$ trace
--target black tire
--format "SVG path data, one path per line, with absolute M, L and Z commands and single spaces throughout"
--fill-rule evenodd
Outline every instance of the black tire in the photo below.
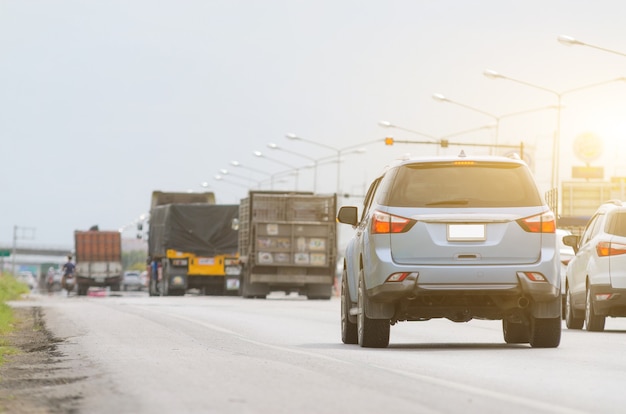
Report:
M 342 275 L 341 294 L 341 328 L 342 342 L 345 344 L 358 344 L 358 337 L 357 322 L 351 322 L 349 312 L 352 305 L 350 298 L 348 287 L 347 276 L 345 268 Z
M 559 347 L 561 335 L 561 326 L 562 320 L 560 316 L 553 318 L 536 318 L 531 315 L 530 326 L 530 332 L 529 339 L 530 345 L 534 348 L 554 348 Z
M 508 344 L 512 344 L 529 343 L 530 339 L 530 327 L 522 322 L 517 323 L 508 321 L 507 319 L 502 319 L 502 326 L 504 341 Z
M 241 287 L 242 297 L 247 298 L 256 298 L 265 299 L 268 293 L 269 293 L 269 289 L 267 285 L 255 283 L 250 283 L 250 274 L 247 268 L 244 268 Z
M 89 286 L 88 285 L 84 285 L 80 284 L 79 283 L 77 292 L 79 296 L 86 296 L 88 291 Z
M 585 320 L 584 318 L 585 326 L 587 331 L 600 332 L 604 331 L 606 317 L 601 315 L 597 315 L 594 310 L 592 298 L 591 290 L 589 287 L 586 292 L 585 315 Z
M 328 284 L 329 285 L 321 284 L 312 284 L 307 286 L 306 291 L 306 295 L 309 300 L 330 300 L 332 292 L 332 285 Z
M 388 346 L 390 337 L 390 321 L 387 319 L 369 319 L 366 314 L 368 299 L 365 292 L 364 280 L 361 269 L 360 274 L 358 292 L 358 304 L 359 312 L 357 318 L 357 331 L 358 343 L 361 347 L 376 348 L 385 348 Z
M 157 287 L 157 281 L 152 279 L 150 279 L 148 288 L 149 296 L 158 296 Z
M 168 296 L 170 295 L 169 288 L 169 273 L 165 272 L 164 271 L 162 278 L 160 288 L 160 295 L 163 296 Z
M 565 315 L 565 319 L 566 325 L 568 329 L 574 329 L 579 330 L 583 328 L 584 322 L 584 318 L 576 317 L 572 299 L 571 294 L 567 285 L 566 288 L 566 296 Z

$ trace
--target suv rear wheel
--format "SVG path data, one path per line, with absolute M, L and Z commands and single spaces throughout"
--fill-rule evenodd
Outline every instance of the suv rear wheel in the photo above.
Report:
M 352 306 L 348 289 L 347 274 L 346 270 L 344 269 L 342 274 L 341 295 L 341 324 L 342 342 L 345 344 L 358 344 L 358 337 L 357 324 L 350 321 L 349 313 Z
M 358 309 L 359 311 L 357 319 L 358 338 L 358 342 L 361 347 L 384 348 L 388 346 L 390 334 L 390 321 L 386 319 L 371 319 L 367 317 L 366 312 L 368 300 L 366 296 L 362 269 L 360 273 L 358 289 Z
M 529 340 L 530 344 L 533 348 L 554 348 L 559 346 L 561 334 L 561 317 L 553 318 L 536 318 L 531 315 L 530 328 L 530 336 Z
M 502 320 L 502 326 L 504 339 L 507 344 L 529 343 L 529 327 L 522 322 L 515 323 L 515 322 L 509 322 L 506 318 Z

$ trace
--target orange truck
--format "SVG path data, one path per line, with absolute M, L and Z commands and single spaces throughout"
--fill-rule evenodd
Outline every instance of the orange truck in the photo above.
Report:
M 78 295 L 86 295 L 90 287 L 109 287 L 111 291 L 119 291 L 122 278 L 123 270 L 121 246 L 121 233 L 118 231 L 108 231 L 90 230 L 88 231 L 75 231 L 74 235 L 75 241 L 76 280 Z

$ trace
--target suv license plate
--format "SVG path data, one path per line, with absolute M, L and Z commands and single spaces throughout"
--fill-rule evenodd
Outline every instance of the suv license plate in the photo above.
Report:
M 486 231 L 485 224 L 448 224 L 447 229 L 447 241 L 482 241 L 486 240 Z

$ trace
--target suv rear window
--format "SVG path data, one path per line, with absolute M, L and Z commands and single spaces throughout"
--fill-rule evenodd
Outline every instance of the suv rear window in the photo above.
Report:
M 442 162 L 407 164 L 399 167 L 388 196 L 387 205 L 395 207 L 417 207 L 440 208 L 473 207 L 522 207 L 539 206 L 543 204 L 529 170 L 522 165 L 514 163 L 482 162 Z
M 608 220 L 606 230 L 607 233 L 623 237 L 626 237 L 626 212 L 617 212 L 612 214 Z

